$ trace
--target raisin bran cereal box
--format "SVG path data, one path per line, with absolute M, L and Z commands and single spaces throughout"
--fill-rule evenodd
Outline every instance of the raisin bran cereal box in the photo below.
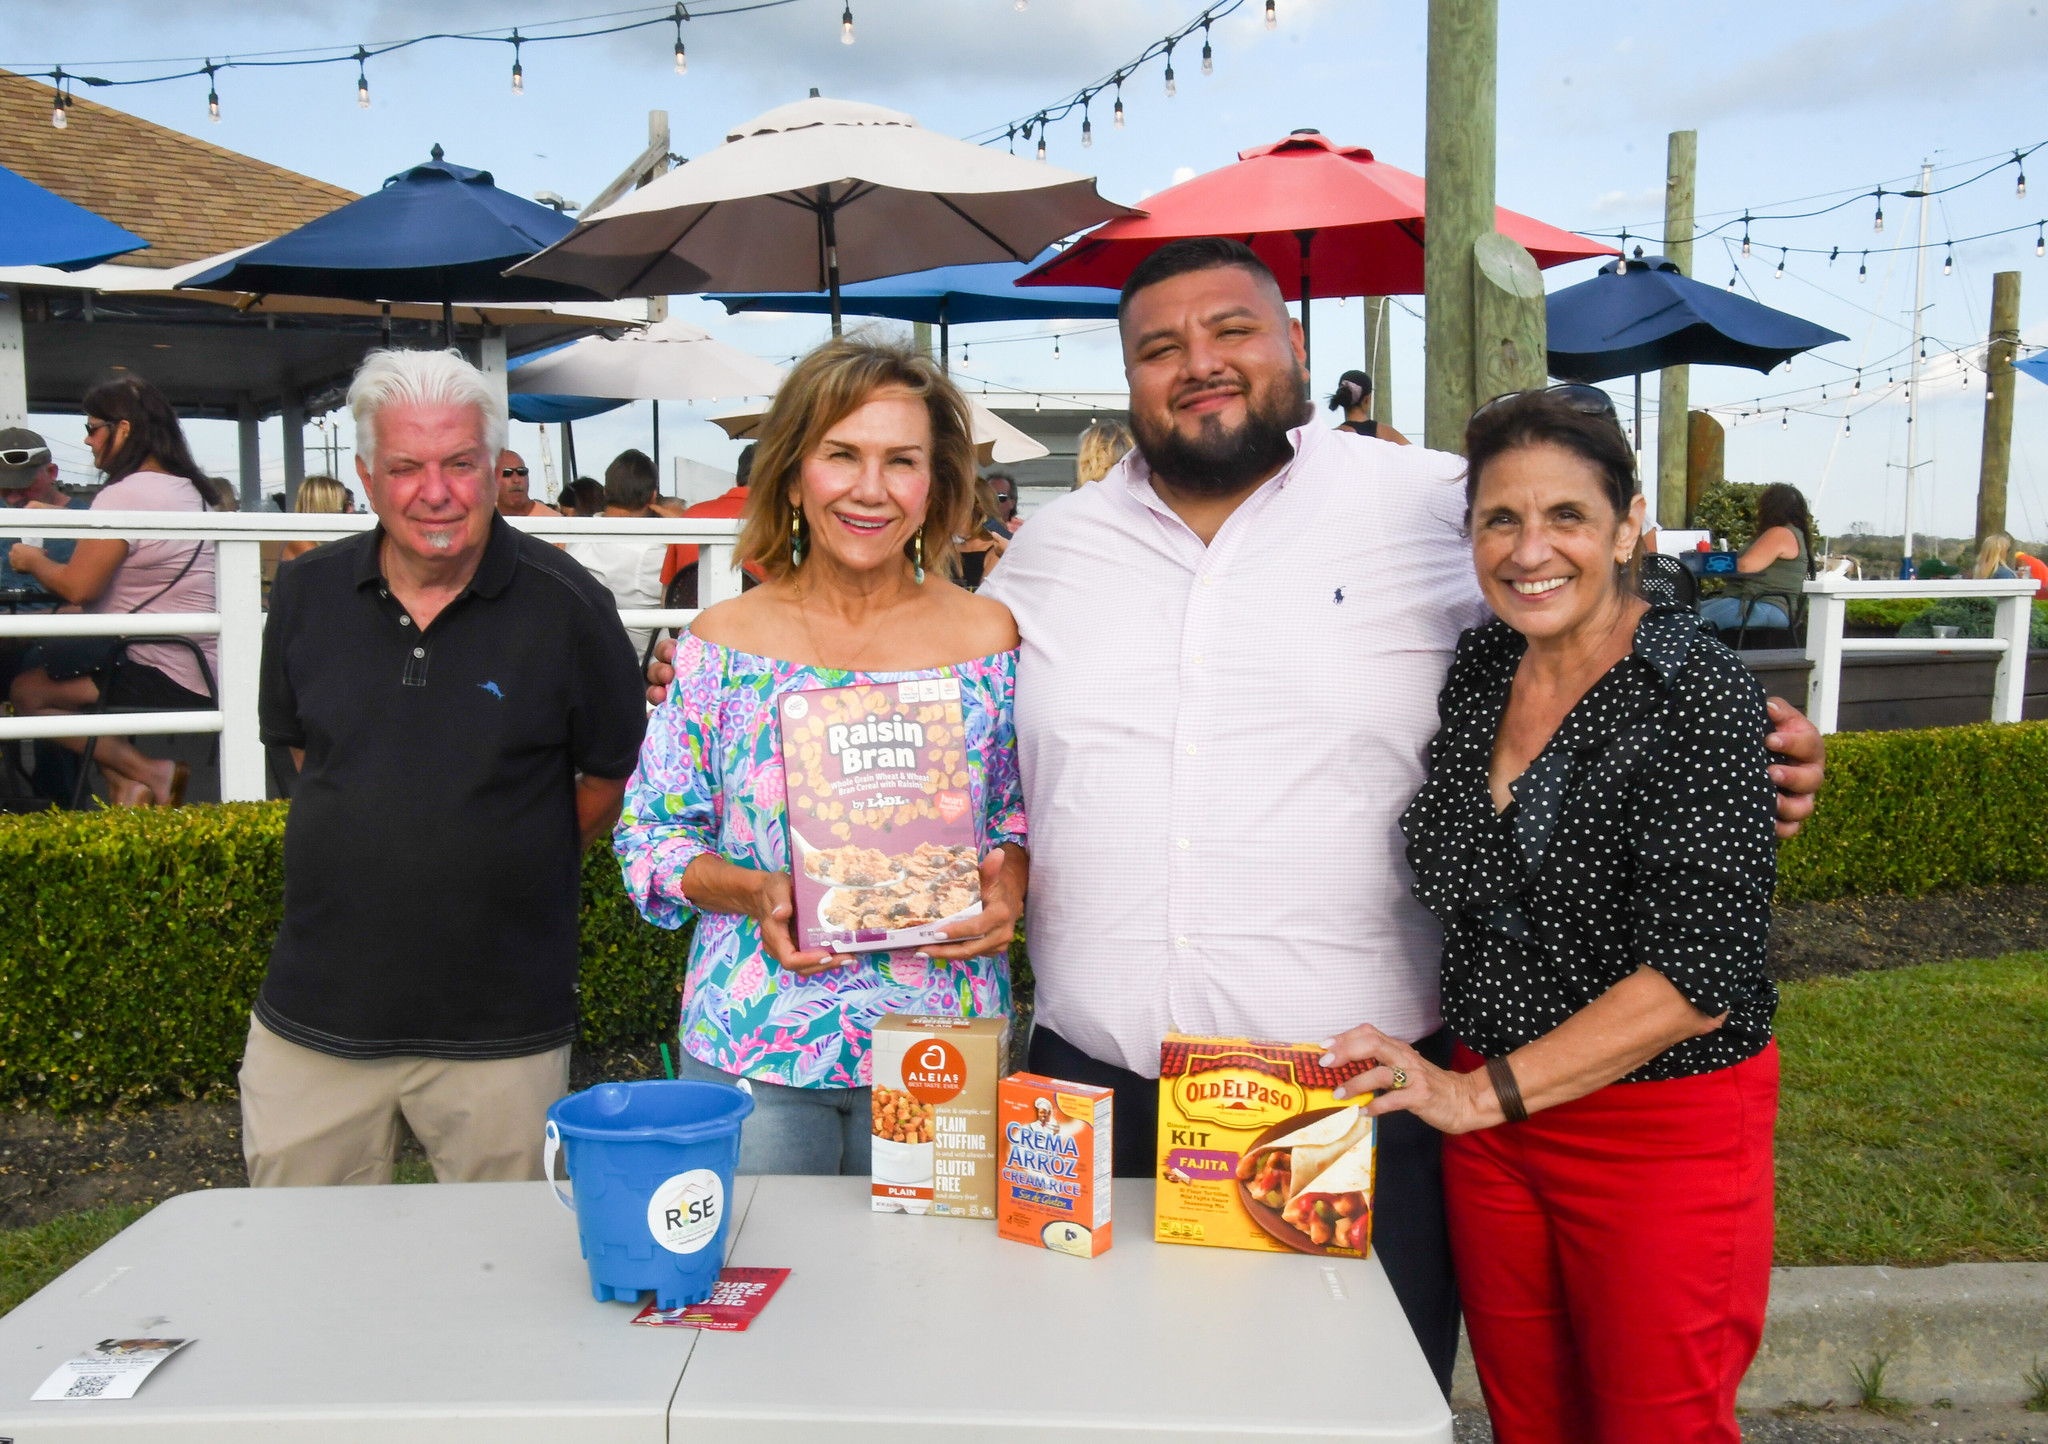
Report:
M 872 1033 L 871 1150 L 871 1201 L 873 1211 L 988 1219 L 996 1217 L 996 1083 L 1010 1039 L 1008 1017 L 973 1018 L 887 1014 L 878 1020 Z
M 977 818 L 972 804 L 959 680 L 939 679 L 797 691 L 778 701 L 785 778 L 795 929 L 800 949 L 863 952 L 910 950 L 940 941 L 942 925 L 981 911 Z
M 1154 1236 L 1163 1242 L 1359 1257 L 1369 1252 L 1377 1121 L 1363 1112 L 1372 1095 L 1338 1101 L 1332 1095 L 1341 1082 L 1367 1070 L 1364 1064 L 1322 1067 L 1322 1045 L 1170 1035 L 1162 1045 L 1159 1103 L 1159 1177 Z
M 997 1217 L 999 1236 L 1055 1251 L 1093 1258 L 1111 1245 L 1112 1090 L 1020 1072 L 1000 1081 L 998 1098 L 999 1138 Z

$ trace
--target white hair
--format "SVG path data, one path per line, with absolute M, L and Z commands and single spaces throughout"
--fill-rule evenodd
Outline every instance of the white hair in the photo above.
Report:
M 508 429 L 507 403 L 485 374 L 455 350 L 376 350 L 367 353 L 346 394 L 355 429 L 355 448 L 365 465 L 374 470 L 378 439 L 376 419 L 388 405 L 433 406 L 476 406 L 481 418 L 480 438 L 488 468 L 495 472 L 497 454 L 505 448 Z

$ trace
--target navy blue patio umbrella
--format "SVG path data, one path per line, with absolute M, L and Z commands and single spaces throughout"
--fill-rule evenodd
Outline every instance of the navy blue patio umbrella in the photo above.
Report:
M 150 242 L 5 168 L 0 166 L 0 266 L 48 266 L 67 271 L 80 270 L 114 256 L 147 247 Z
M 950 324 L 1014 320 L 1115 319 L 1119 291 L 1094 287 L 1016 287 L 1016 279 L 1060 253 L 1051 247 L 1027 262 L 996 262 L 948 266 L 856 283 L 841 288 L 841 313 L 939 325 L 942 363 L 948 359 Z M 828 291 L 767 293 L 712 293 L 706 298 L 724 305 L 729 314 L 748 311 L 831 314 L 831 297 Z
M 327 297 L 370 302 L 440 303 L 452 339 L 452 306 L 459 302 L 593 301 L 601 298 L 593 291 L 565 283 L 501 274 L 511 265 L 533 255 L 575 228 L 568 216 L 497 188 L 490 173 L 446 162 L 437 144 L 429 161 L 390 177 L 380 189 L 182 283 L 184 288 Z
M 1633 374 L 1636 378 L 1636 435 L 1641 436 L 1641 373 L 1682 365 L 1744 366 L 1765 373 L 1797 354 L 1846 336 L 1730 291 L 1685 277 L 1667 257 L 1639 255 L 1603 265 L 1598 276 L 1547 296 L 1547 371 L 1559 380 L 1594 383 Z

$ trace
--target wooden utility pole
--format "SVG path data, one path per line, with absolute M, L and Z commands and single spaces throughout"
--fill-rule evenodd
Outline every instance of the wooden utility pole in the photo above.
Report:
M 2016 375 L 2013 366 L 2018 335 L 2021 276 L 2017 271 L 1995 273 L 1986 364 L 1986 396 L 1975 539 L 1980 546 L 1987 533 L 2006 530 L 2007 497 Z
M 1689 367 L 1676 366 L 1661 371 L 1656 519 L 1659 526 L 1678 529 L 1688 525 Z M 1696 130 L 1672 131 L 1668 137 L 1664 254 L 1684 275 L 1692 276 L 1697 147 Z
M 1482 399 L 1475 394 L 1474 241 L 1494 231 L 1496 107 L 1497 0 L 1430 0 L 1428 24 L 1425 249 L 1425 445 L 1445 451 L 1461 451 L 1465 423 Z
M 1543 386 L 1547 376 L 1547 323 L 1545 295 L 1539 267 L 1530 253 L 1512 238 L 1490 231 L 1472 242 L 1473 302 L 1474 306 L 1473 395 L 1482 400 L 1509 393 Z
M 1364 370 L 1372 378 L 1373 390 L 1369 411 L 1371 419 L 1389 425 L 1393 423 L 1392 378 L 1390 335 L 1391 302 L 1385 297 L 1367 297 L 1363 299 L 1364 315 Z

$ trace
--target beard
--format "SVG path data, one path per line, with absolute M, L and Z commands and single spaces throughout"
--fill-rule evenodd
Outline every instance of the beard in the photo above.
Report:
M 1131 413 L 1136 446 L 1154 473 L 1178 490 L 1200 496 L 1226 496 L 1248 488 L 1283 467 L 1294 453 L 1287 433 L 1303 423 L 1310 410 L 1308 378 L 1298 366 L 1260 389 L 1247 390 L 1247 418 L 1232 431 L 1213 415 L 1202 418 L 1197 433 L 1191 437 L 1178 430 L 1169 418 Z

